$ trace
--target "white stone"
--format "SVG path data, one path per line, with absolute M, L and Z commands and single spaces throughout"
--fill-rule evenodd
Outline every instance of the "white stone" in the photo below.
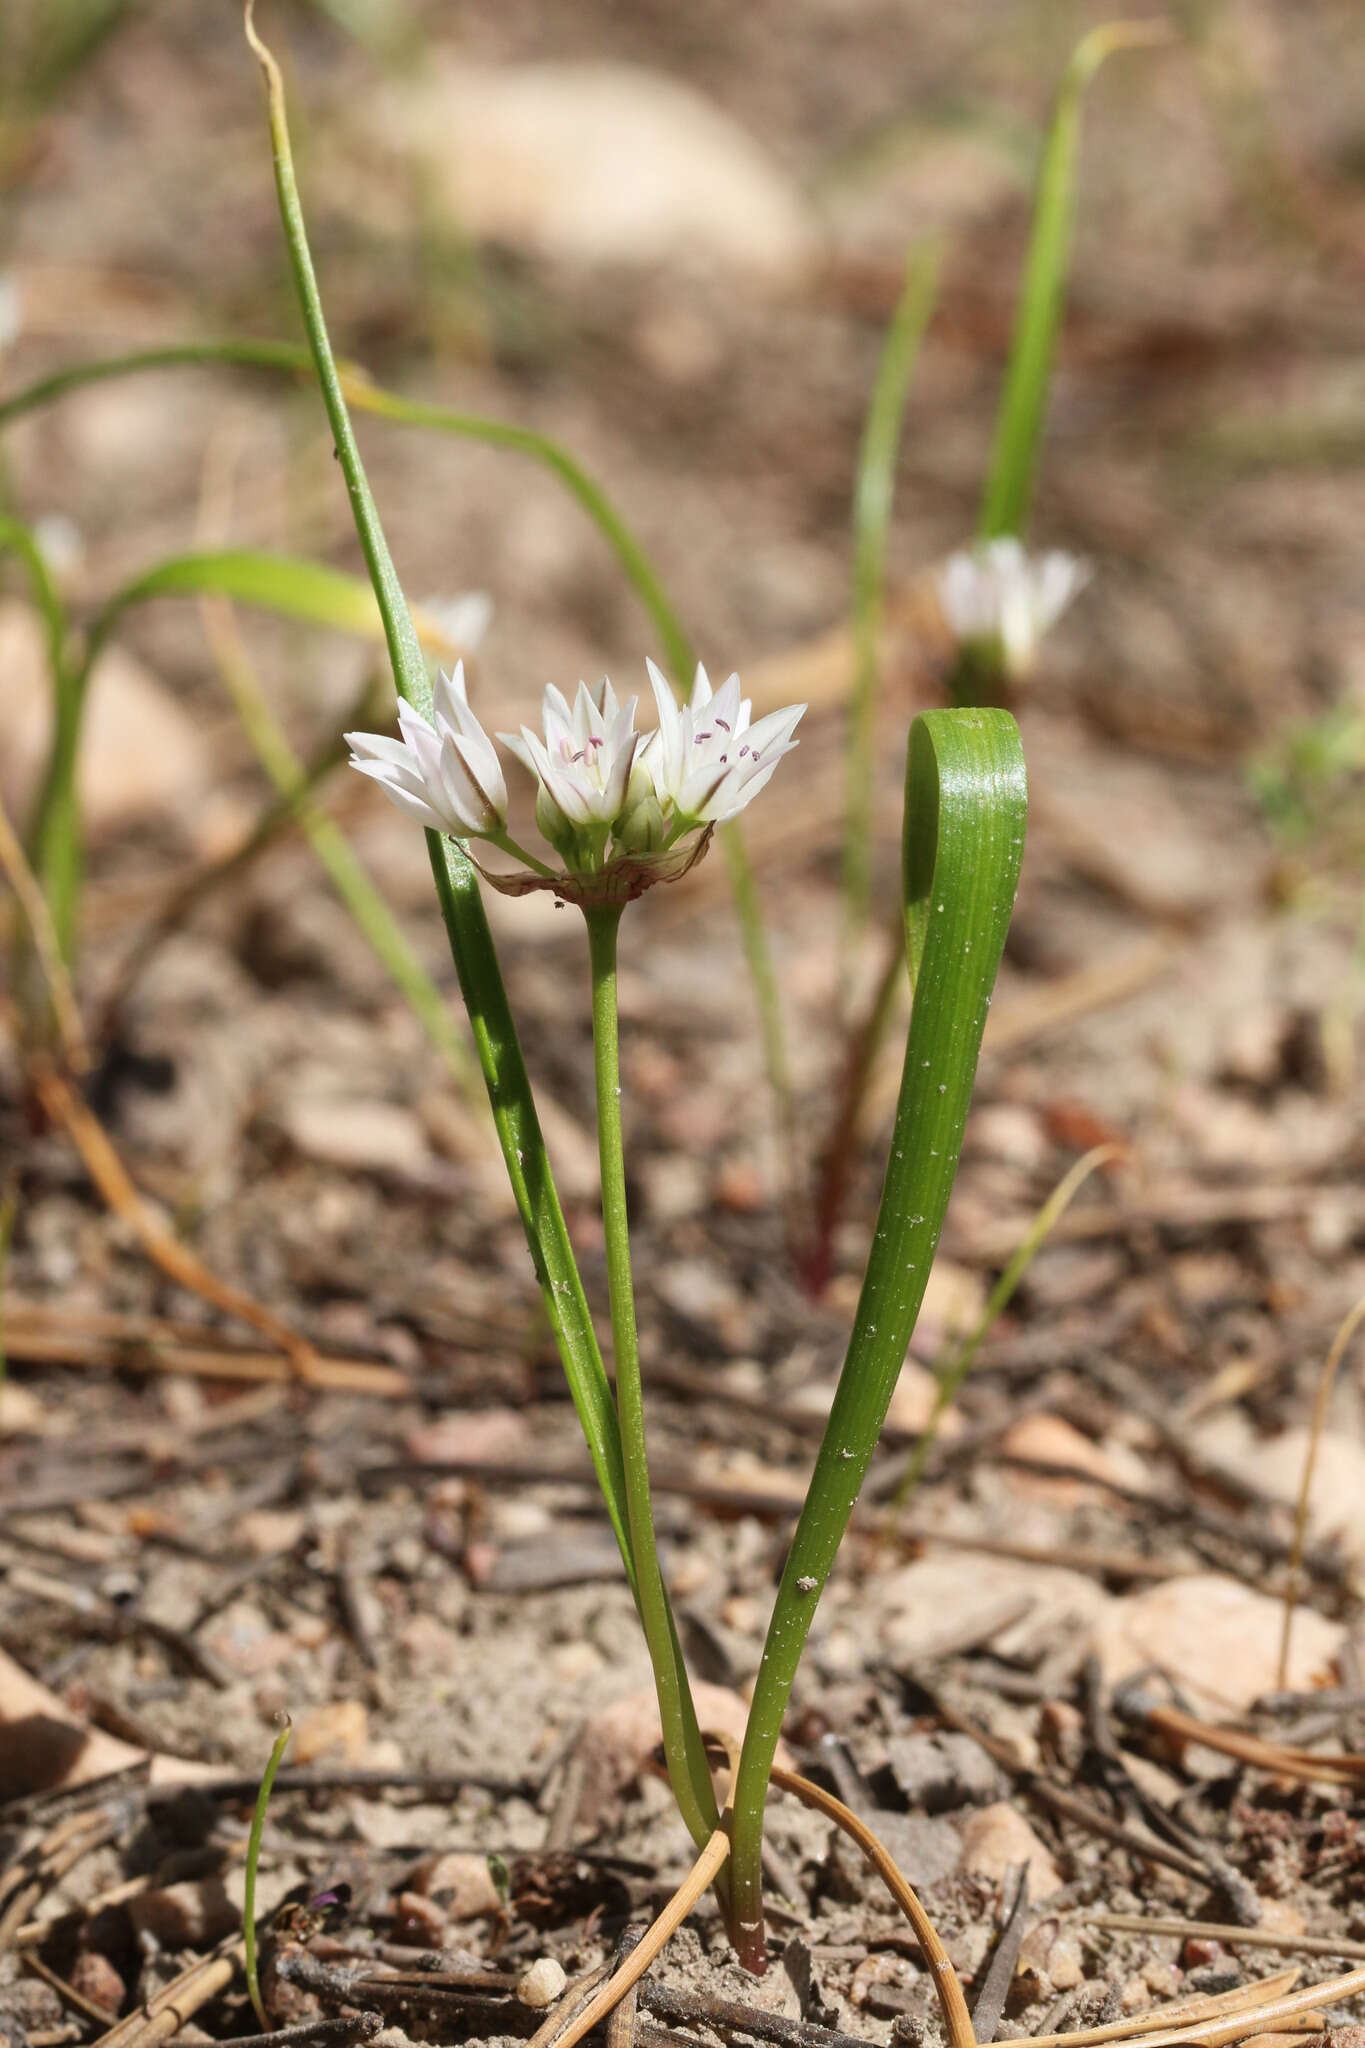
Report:
M 745 129 L 689 86 L 645 68 L 610 62 L 550 62 L 490 69 L 434 54 L 424 64 L 420 80 L 391 89 L 372 116 L 383 140 L 404 151 L 426 154 L 462 229 L 477 239 L 500 241 L 550 257 L 591 264 L 670 265 L 689 259 L 743 270 L 747 282 L 788 283 L 806 273 L 819 245 L 812 218 L 798 192 Z
M 1212 1717 L 1241 1714 L 1261 1695 L 1276 1688 L 1283 1603 L 1218 1574 L 1197 1574 L 1166 1582 L 1111 1603 L 1093 1631 L 1092 1648 L 1110 1685 L 1153 1665 L 1171 1673 L 1197 1713 Z M 1330 1680 L 1346 1630 L 1308 1608 L 1301 1608 L 1295 1622 L 1287 1681 L 1292 1690 L 1309 1690 Z

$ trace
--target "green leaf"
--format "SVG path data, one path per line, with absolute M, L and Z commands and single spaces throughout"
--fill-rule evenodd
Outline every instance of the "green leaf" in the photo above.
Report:
M 1017 726 L 1008 713 L 988 707 L 927 712 L 913 721 L 907 759 L 903 886 L 907 955 L 915 988 L 898 1107 L 872 1247 L 838 1388 L 781 1581 L 759 1670 L 735 1789 L 732 1869 L 736 1917 L 742 1927 L 759 1919 L 762 1814 L 768 1776 L 793 1681 L 815 1610 L 874 1451 L 916 1321 L 955 1177 L 985 1021 L 1012 910 L 1026 826 L 1026 778 Z
M 1083 37 L 1071 56 L 1060 88 L 1037 179 L 1029 248 L 978 527 L 980 539 L 1024 534 L 1033 495 L 1050 380 L 1066 290 L 1075 214 L 1081 107 L 1084 90 L 1106 57 L 1117 50 L 1168 41 L 1170 29 L 1159 19 L 1102 24 Z
M 193 553 L 164 560 L 123 586 L 103 607 L 90 637 L 96 647 L 107 638 L 116 620 L 133 605 L 164 596 L 216 595 L 291 618 L 372 639 L 383 638 L 383 623 L 369 582 L 315 561 L 248 549 L 229 549 Z
M 939 250 L 933 244 L 908 256 L 902 290 L 884 341 L 861 441 L 854 491 L 853 526 L 853 622 L 854 668 L 847 745 L 844 880 L 846 930 L 851 940 L 867 917 L 870 883 L 870 853 L 874 784 L 875 718 L 887 540 L 908 388 L 937 292 Z

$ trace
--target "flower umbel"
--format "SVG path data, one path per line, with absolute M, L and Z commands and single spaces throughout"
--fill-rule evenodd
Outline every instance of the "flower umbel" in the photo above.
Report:
M 1060 550 L 1031 558 L 1017 539 L 1004 536 L 953 554 L 937 575 L 937 591 L 945 620 L 962 649 L 987 655 L 1014 681 L 1026 677 L 1033 665 L 1040 640 L 1091 577 L 1089 565 Z
M 804 704 L 773 712 L 756 722 L 734 674 L 716 691 L 699 665 L 691 703 L 682 706 L 653 662 L 647 667 L 658 711 L 658 731 L 643 735 L 635 726 L 638 697 L 621 703 L 605 677 L 595 691 L 580 683 L 573 704 L 553 684 L 544 691 L 541 735 L 528 728 L 497 735 L 537 781 L 536 823 L 565 866 L 557 874 L 511 840 L 506 830 L 507 793 L 494 747 L 467 704 L 462 666 L 434 688 L 434 726 L 405 703 L 398 712 L 402 739 L 349 733 L 353 765 L 376 780 L 393 802 L 427 827 L 462 838 L 486 838 L 524 863 L 513 875 L 481 869 L 491 884 L 511 894 L 546 887 L 578 903 L 624 902 L 660 881 L 676 878 L 703 856 L 713 828 L 732 819 L 765 786 L 782 756 L 791 750 Z

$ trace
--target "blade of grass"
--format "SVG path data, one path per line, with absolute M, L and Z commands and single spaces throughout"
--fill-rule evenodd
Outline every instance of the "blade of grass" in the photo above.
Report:
M 1083 91 L 1107 56 L 1119 50 L 1164 43 L 1172 37 L 1168 23 L 1152 19 L 1112 22 L 1094 27 L 1076 46 L 1063 77 L 1038 172 L 1029 246 L 978 526 L 982 540 L 1024 533 L 1032 500 L 1053 362 L 1064 302 L 1074 226 Z
M 446 1001 L 407 940 L 400 925 L 340 827 L 311 795 L 309 771 L 295 754 L 260 685 L 227 600 L 205 599 L 200 602 L 206 633 L 238 717 L 264 770 L 291 812 L 359 930 L 407 1002 L 466 1099 L 480 1100 L 480 1078 Z
M 22 564 L 44 625 L 53 710 L 53 725 L 47 774 L 27 829 L 31 861 L 49 909 L 60 958 L 69 962 L 74 931 L 74 912 L 62 908 L 73 903 L 79 886 L 80 858 L 74 786 L 74 768 L 82 703 L 82 687 L 70 654 L 70 634 L 65 608 L 35 533 L 20 520 L 4 516 L 0 520 L 0 551 L 12 552 Z M 23 1013 L 32 1023 L 39 995 L 34 983 L 30 942 L 21 935 L 15 952 L 14 985 Z
M 5 1336 L 5 1319 L 9 1257 L 18 1210 L 18 1191 L 17 1174 L 11 1168 L 0 1191 L 0 1390 L 7 1375 L 7 1354 Z
M 566 1374 L 632 1588 L 638 1599 L 635 1564 L 629 1536 L 620 1432 L 616 1411 L 567 1232 L 474 869 L 460 843 L 430 832 L 426 835 L 436 886 L 504 1158 Z M 279 205 L 299 301 L 357 530 L 384 621 L 396 688 L 419 707 L 430 697 L 425 665 L 363 466 L 331 349 L 292 165 L 282 79 L 276 62 L 253 28 L 253 0 L 246 0 L 244 30 L 265 76 Z M 695 1733 L 697 1720 L 675 1632 L 670 1628 L 682 1707 Z M 714 1828 L 718 1812 L 708 1770 L 693 1787 L 697 1808 Z
M 762 1967 L 761 1851 L 764 1804 L 769 1774 L 796 1670 L 820 1597 L 872 1456 L 920 1307 L 954 1179 L 985 1020 L 1013 904 L 1025 832 L 1026 782 L 1017 726 L 1006 712 L 983 708 L 923 713 L 911 726 L 907 760 L 903 871 L 906 949 L 915 988 L 898 1108 L 871 1252 L 843 1369 L 776 1599 L 752 1701 L 734 1797 L 733 1901 L 742 1961 Z
M 245 1870 L 243 1917 L 243 1939 L 246 1983 L 252 2006 L 263 2033 L 270 2032 L 271 2023 L 262 1999 L 259 1982 L 255 1918 L 256 1881 L 264 1827 L 274 1780 L 292 1733 L 292 1722 L 286 1717 L 285 1724 L 275 1739 L 258 1791 L 248 1841 Z
M 657 636 L 666 665 L 684 696 L 690 693 L 696 669 L 695 649 L 648 555 L 605 490 L 564 446 L 537 430 L 468 413 L 436 403 L 412 399 L 376 386 L 361 368 L 333 365 L 339 402 L 398 424 L 411 425 L 523 454 L 554 476 L 598 529 L 635 592 Z M 797 1129 L 780 990 L 752 867 L 738 822 L 730 822 L 719 832 L 756 1006 L 768 1080 L 784 1149 L 787 1185 L 796 1186 Z M 275 372 L 315 373 L 311 349 L 290 343 L 213 341 L 140 351 L 72 367 L 42 379 L 0 401 L 0 427 L 93 381 L 162 368 L 221 365 Z
M 906 1471 L 893 1498 L 887 1528 L 888 1534 L 920 1481 L 946 1411 L 959 1392 L 989 1332 L 1000 1317 L 1037 1254 L 1086 1180 L 1101 1166 L 1124 1156 L 1121 1146 L 1106 1142 L 1094 1147 L 1077 1160 L 1039 1208 L 988 1297 L 975 1326 L 948 1359 L 935 1365 L 937 1389 L 929 1418 L 908 1462 Z
M 1338 1369 L 1349 1343 L 1365 1318 L 1365 1295 L 1358 1299 L 1341 1322 L 1318 1377 L 1309 1436 L 1296 1502 L 1291 1554 L 1283 1597 L 1283 1611 L 1277 1669 L 1277 1685 L 1281 1690 L 1287 1686 L 1293 1622 L 1298 1599 L 1316 1462 Z
M 843 870 L 846 952 L 850 952 L 867 919 L 870 893 L 870 858 L 874 779 L 875 717 L 887 541 L 908 388 L 937 292 L 939 249 L 931 244 L 908 254 L 902 289 L 883 344 L 861 441 L 854 487 L 852 586 L 853 670 L 846 755 L 846 805 Z

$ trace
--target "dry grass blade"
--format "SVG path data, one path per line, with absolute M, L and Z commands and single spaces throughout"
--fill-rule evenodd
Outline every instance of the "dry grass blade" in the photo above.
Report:
M 1307 1750 L 1272 1743 L 1247 1733 L 1212 1726 L 1181 1710 L 1170 1706 L 1144 1703 L 1138 1713 L 1143 1725 L 1174 1737 L 1178 1742 L 1192 1742 L 1280 1776 L 1299 1780 L 1351 1785 L 1365 1779 L 1365 1755 L 1343 1752 L 1319 1755 Z
M 97 1188 L 115 1214 L 135 1231 L 149 1257 L 166 1275 L 222 1311 L 247 1323 L 283 1351 L 300 1382 L 315 1384 L 319 1358 L 313 1346 L 276 1315 L 241 1290 L 221 1280 L 157 1222 L 138 1191 L 102 1126 L 88 1107 L 49 1063 L 39 1062 L 32 1069 L 33 1083 L 46 1112 L 70 1137 Z
M 173 1373 L 266 1387 L 293 1384 L 298 1376 L 288 1360 L 276 1354 L 205 1342 L 208 1333 L 188 1323 L 110 1312 L 70 1310 L 11 1296 L 6 1301 L 6 1347 L 11 1358 L 31 1363 L 52 1362 L 85 1369 Z M 412 1391 L 408 1377 L 398 1369 L 370 1361 L 317 1354 L 310 1381 L 316 1387 L 397 1399 Z
M 1122 2042 L 1126 2045 L 1156 2018 L 1168 2029 L 1258 2007 L 1292 1989 L 1302 1972 L 1294 1967 L 1277 1973 L 1266 1979 L 1219 1994 L 1206 1994 L 1172 2003 L 1155 2014 L 1149 2012 L 1088 2029 L 1026 2037 L 1015 2037 L 995 2043 L 993 2048 L 1099 2048 L 1099 2044 Z
M 114 1833 L 113 1822 L 101 1811 L 83 1811 L 59 1822 L 32 1848 L 0 1874 L 0 1954 L 14 1944 L 36 1902 L 94 1848 L 103 1846 Z
M 774 1767 L 771 1773 L 771 1783 L 797 1797 L 803 1803 L 833 1820 L 856 1844 L 889 1889 L 915 1932 L 939 2001 L 950 2048 L 976 2048 L 976 2035 L 956 1971 L 930 1918 L 890 1854 L 872 1831 L 840 1800 L 802 1776 Z
M 1291 1554 L 1284 1596 L 1284 1609 L 1278 1663 L 1277 1683 L 1281 1690 L 1286 1687 L 1294 1615 L 1299 1592 L 1313 1479 L 1330 1398 L 1342 1356 L 1365 1315 L 1365 1295 L 1351 1307 L 1338 1329 L 1320 1373 L 1316 1389 L 1308 1443 L 1297 1501 Z
M 94 2043 L 92 2048 L 159 2048 L 174 2037 L 190 2017 L 231 1982 L 242 1959 L 243 1945 L 240 1936 L 220 1950 L 195 1962 L 139 2009 L 120 2020 Z
M 1365 1967 L 1344 1975 L 1247 2009 L 1239 2014 L 1156 2030 L 1131 2039 L 1127 2048 L 1177 2048 L 1177 2044 L 1188 2043 L 1194 2048 L 1223 2048 L 1256 2034 L 1299 2030 L 1285 2027 L 1283 2023 L 1308 2015 L 1318 2015 L 1319 2009 L 1365 1993 Z
M 1092 1916 L 1089 1925 L 1116 1931 L 1189 1939 L 1217 1940 L 1229 1946 L 1250 1946 L 1365 1961 L 1365 1941 L 1282 1932 L 1259 1928 L 1247 1928 L 1228 1923 L 1194 1920 L 1176 1916 L 1152 1916 L 1101 1913 Z
M 721 1823 L 701 1852 L 685 1880 L 621 1966 L 562 2033 L 549 2036 L 554 2048 L 573 2048 L 606 2017 L 639 1980 L 713 1882 L 730 1853 L 728 1804 Z M 534 2038 L 541 2044 L 544 2029 Z

